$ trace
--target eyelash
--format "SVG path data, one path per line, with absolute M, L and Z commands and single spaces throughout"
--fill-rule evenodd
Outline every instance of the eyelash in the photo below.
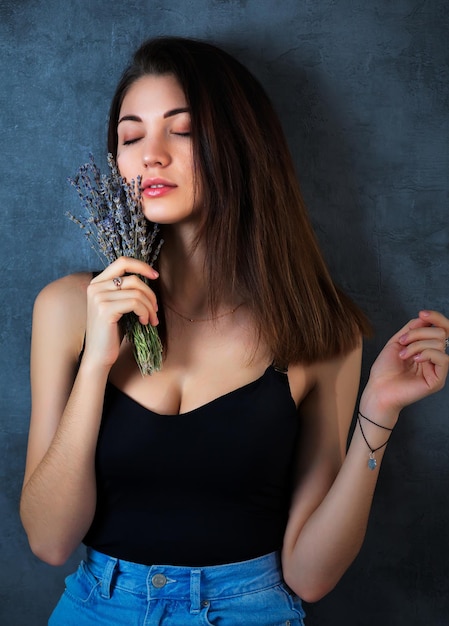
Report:
M 140 140 L 140 137 L 133 139 L 126 140 L 122 142 L 124 146 L 131 145 L 135 143 Z M 173 132 L 170 134 L 182 137 L 187 137 L 191 136 L 191 132 L 182 132 L 177 133 Z

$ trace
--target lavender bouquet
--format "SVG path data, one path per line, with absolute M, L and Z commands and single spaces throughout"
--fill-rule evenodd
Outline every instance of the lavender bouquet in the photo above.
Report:
M 105 266 L 121 256 L 132 257 L 145 262 L 152 266 L 157 258 L 163 242 L 162 238 L 153 251 L 159 228 L 157 224 L 150 225 L 143 214 L 141 204 L 141 181 L 140 177 L 127 184 L 120 175 L 112 155 L 108 154 L 109 175 L 102 175 L 91 154 L 89 162 L 80 167 L 75 177 L 68 180 L 76 189 L 88 216 L 78 218 L 69 213 L 68 217 L 82 228 L 86 237 L 100 257 Z M 133 345 L 134 355 L 142 375 L 150 374 L 161 369 L 162 361 L 162 346 L 156 327 L 141 324 L 135 314 L 131 312 L 123 316 L 120 323 L 125 336 Z M 149 279 L 141 276 L 144 283 L 149 284 Z

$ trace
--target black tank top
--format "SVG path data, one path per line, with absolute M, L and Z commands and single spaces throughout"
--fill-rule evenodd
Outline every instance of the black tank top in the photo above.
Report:
M 92 525 L 83 543 L 111 556 L 147 565 L 156 564 L 203 566 L 234 562 L 254 558 L 281 548 L 287 520 L 291 489 L 292 466 L 298 432 L 298 414 L 290 391 L 287 374 L 270 365 L 261 377 L 196 409 L 180 415 L 161 415 L 145 408 L 111 384 L 107 384 L 103 414 L 96 454 L 97 508 Z

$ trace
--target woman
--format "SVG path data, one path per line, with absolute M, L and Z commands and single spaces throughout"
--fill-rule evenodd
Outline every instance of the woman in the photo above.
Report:
M 358 553 L 363 540 L 380 462 L 401 408 L 443 387 L 449 364 L 445 351 L 449 320 L 437 312 L 422 311 L 387 343 L 374 365 L 360 401 L 359 423 L 346 454 L 346 441 L 358 391 L 362 336 L 369 328 L 362 314 L 333 284 L 320 253 L 305 210 L 280 124 L 261 85 L 235 59 L 209 44 L 178 38 L 163 38 L 144 43 L 118 85 L 110 110 L 109 147 L 125 180 L 142 177 L 142 205 L 146 219 L 160 224 L 165 239 L 156 270 L 132 258 L 120 258 L 98 275 L 75 274 L 48 285 L 37 298 L 34 311 L 31 368 L 33 405 L 21 513 L 33 552 L 49 564 L 62 564 L 83 540 L 88 552 L 77 573 L 68 578 L 66 590 L 50 620 L 50 624 L 304 624 L 300 598 L 313 603 L 332 589 Z M 124 314 L 134 312 L 144 324 L 158 325 L 165 346 L 162 371 L 142 378 L 127 340 L 123 342 L 118 323 Z M 140 277 L 152 280 L 149 288 Z

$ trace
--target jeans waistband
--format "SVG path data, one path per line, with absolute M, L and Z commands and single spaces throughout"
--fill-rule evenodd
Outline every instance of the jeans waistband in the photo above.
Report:
M 234 597 L 279 585 L 282 581 L 282 574 L 279 552 L 274 552 L 252 560 L 222 565 L 190 568 L 182 566 L 158 565 L 146 566 L 108 556 L 88 547 L 87 552 L 87 565 L 94 576 L 101 581 L 101 595 L 109 598 L 114 588 L 118 588 L 137 594 L 146 596 L 148 601 L 155 599 L 190 600 L 191 612 L 199 612 L 202 603 L 218 598 L 222 599 Z

